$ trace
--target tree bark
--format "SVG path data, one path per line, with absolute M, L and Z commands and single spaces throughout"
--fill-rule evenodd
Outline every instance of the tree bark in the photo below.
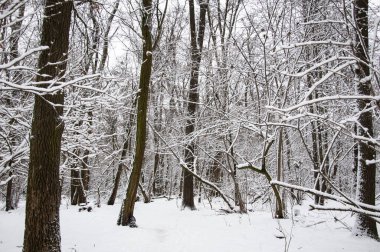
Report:
M 137 116 L 135 156 L 125 199 L 122 206 L 121 213 L 119 217 L 119 223 L 124 226 L 128 225 L 134 228 L 135 223 L 133 215 L 136 196 L 143 164 L 144 154 L 146 142 L 145 140 L 146 136 L 146 126 L 148 102 L 149 86 L 152 68 L 152 45 L 151 28 L 152 6 L 152 0 L 142 0 L 142 33 L 144 41 L 143 42 L 143 52 L 142 63 L 140 73 L 140 79 L 137 110 Z
M 60 234 L 59 213 L 60 199 L 61 194 L 60 187 L 60 174 L 59 170 L 60 162 L 61 141 L 64 125 L 61 116 L 63 112 L 64 96 L 63 91 L 59 91 L 53 94 L 35 95 L 35 100 L 30 141 L 30 154 L 28 178 L 26 206 L 26 215 L 23 252 L 54 252 L 61 251 L 60 244 L 61 239 Z M 58 78 L 61 82 L 66 71 L 68 49 L 69 45 L 69 34 L 73 2 L 62 0 L 46 0 L 42 28 L 41 45 L 45 46 L 49 46 L 49 49 L 42 52 L 39 57 L 38 64 L 39 73 L 36 78 L 37 82 L 54 80 Z M 47 88 L 47 84 L 42 85 Z
M 368 52 L 368 0 L 354 0 L 354 17 L 356 24 L 356 42 L 354 54 L 360 61 L 358 60 L 355 72 L 357 84 L 357 89 L 358 95 L 371 95 L 371 85 Z M 374 144 L 370 142 L 359 141 L 358 146 L 357 185 L 356 197 L 358 201 L 368 204 L 375 205 L 376 176 L 376 164 L 374 163 L 370 164 L 366 162 L 376 160 L 376 152 Z M 373 138 L 373 127 L 372 110 L 368 109 L 371 105 L 370 100 L 358 100 L 357 102 L 358 110 L 360 113 L 358 120 L 357 132 L 358 136 Z M 362 235 L 377 239 L 378 239 L 378 233 L 375 219 L 363 214 L 358 214 L 357 217 L 354 231 L 356 235 Z

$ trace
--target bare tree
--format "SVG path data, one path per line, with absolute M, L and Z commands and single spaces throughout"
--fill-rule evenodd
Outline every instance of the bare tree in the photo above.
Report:
M 59 210 L 61 193 L 60 188 L 60 174 L 59 170 L 60 162 L 61 141 L 64 125 L 61 117 L 63 112 L 64 94 L 62 90 L 58 90 L 55 94 L 35 95 L 35 101 L 30 141 L 30 153 L 26 207 L 26 215 L 23 251 L 27 252 L 38 251 L 44 252 L 61 251 L 60 240 Z M 44 17 L 42 26 L 41 45 L 50 47 L 41 53 L 38 61 L 39 73 L 36 79 L 39 82 L 48 82 L 42 86 L 46 88 L 50 85 L 54 85 L 54 79 L 64 80 L 69 44 L 69 34 L 72 8 L 74 2 L 61 0 L 47 0 L 45 4 Z
M 140 82 L 137 103 L 137 113 L 136 140 L 135 149 L 136 149 L 132 172 L 129 179 L 129 182 L 125 198 L 122 205 L 119 218 L 117 223 L 125 226 L 136 227 L 135 219 L 133 215 L 137 192 L 140 179 L 140 176 L 143 164 L 146 141 L 146 126 L 148 103 L 149 86 L 152 69 L 152 56 L 153 46 L 151 30 L 152 20 L 152 0 L 142 0 L 142 10 L 141 30 L 143 38 L 143 42 L 142 61 L 140 73 Z
M 195 19 L 194 0 L 189 0 L 190 26 L 191 50 L 191 72 L 189 92 L 188 96 L 187 113 L 188 119 L 187 119 L 185 131 L 186 135 L 190 137 L 189 143 L 186 144 L 185 149 L 185 161 L 187 165 L 191 170 L 194 168 L 195 156 L 195 141 L 192 136 L 195 130 L 195 122 L 197 110 L 197 104 L 199 100 L 198 86 L 199 76 L 199 70 L 201 61 L 201 57 L 206 19 L 206 13 L 208 5 L 208 0 L 200 1 L 200 14 L 198 26 L 198 32 L 197 32 Z M 193 176 L 186 168 L 183 172 L 183 188 L 182 207 L 185 208 L 195 209 L 194 200 L 194 189 Z
M 354 55 L 358 58 L 357 67 L 355 70 L 357 90 L 358 94 L 363 96 L 372 94 L 371 90 L 372 88 L 370 76 L 370 70 L 369 66 L 370 62 L 368 51 L 368 0 L 356 0 L 354 3 L 354 17 L 356 25 L 355 30 L 355 42 Z M 356 197 L 358 201 L 371 205 L 375 205 L 376 179 L 376 163 L 372 162 L 376 160 L 376 150 L 374 144 L 369 141 L 358 141 L 357 160 L 357 188 Z M 357 106 L 360 113 L 358 119 L 357 132 L 357 136 L 372 139 L 374 135 L 374 129 L 372 115 L 371 100 L 359 99 L 357 102 Z M 363 214 L 358 214 L 356 222 L 356 234 L 361 235 L 365 235 L 373 238 L 378 239 L 378 234 L 375 219 Z

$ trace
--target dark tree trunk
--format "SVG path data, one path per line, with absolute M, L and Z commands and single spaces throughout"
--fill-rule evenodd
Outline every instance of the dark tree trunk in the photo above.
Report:
M 60 226 L 59 222 L 60 188 L 60 174 L 59 169 L 60 161 L 61 139 L 64 127 L 61 116 L 63 112 L 64 96 L 63 92 L 61 91 L 52 94 L 36 95 L 34 107 L 30 141 L 30 154 L 27 191 L 25 230 L 23 252 L 53 252 L 60 251 Z M 46 46 L 50 46 L 48 50 L 43 51 L 40 55 L 38 63 L 39 74 L 36 81 L 48 81 L 57 78 L 63 81 L 62 77 L 65 73 L 67 56 L 69 44 L 69 32 L 73 2 L 62 0 L 46 0 L 42 30 L 41 41 L 41 45 Z
M 71 205 L 77 205 L 78 203 L 79 187 L 79 171 L 75 164 L 73 165 L 72 165 L 70 173 L 71 175 L 71 180 L 70 184 L 71 194 L 70 192 L 71 200 Z
M 357 81 L 357 89 L 358 95 L 371 95 L 371 81 L 369 77 L 370 74 L 368 52 L 368 0 L 354 0 L 354 17 L 356 25 L 356 43 L 354 53 L 355 56 L 361 60 L 357 62 L 357 67 L 355 70 Z M 369 141 L 361 141 L 358 143 L 357 188 L 356 196 L 358 201 L 368 204 L 375 205 L 376 173 L 376 163 L 368 164 L 367 161 L 376 160 L 376 152 L 374 144 Z M 372 110 L 368 109 L 371 105 L 370 100 L 358 100 L 357 104 L 360 114 L 358 119 L 357 134 L 362 137 L 373 138 L 373 127 Z M 367 215 L 359 214 L 357 215 L 355 233 L 358 235 L 363 235 L 377 239 L 378 239 L 378 233 L 375 220 Z
M 13 192 L 12 190 L 13 178 L 12 178 L 8 181 L 7 185 L 6 194 L 6 211 L 12 210 L 14 209 L 13 202 Z M 11 177 L 13 176 L 13 174 L 11 170 L 9 173 L 9 177 Z
M 157 191 L 156 184 L 156 178 L 160 161 L 160 154 L 156 152 L 154 158 L 154 165 L 153 174 L 152 191 L 153 195 L 161 194 L 163 190 Z M 162 184 L 161 187 L 159 188 L 162 188 Z M 158 151 L 157 149 L 156 151 Z
M 135 224 L 133 214 L 137 191 L 140 179 L 141 172 L 143 164 L 144 155 L 146 140 L 145 142 L 146 134 L 146 125 L 148 102 L 149 87 L 152 68 L 152 43 L 151 30 L 152 4 L 152 0 L 142 0 L 142 24 L 143 48 L 142 63 L 140 73 L 140 79 L 137 109 L 137 118 L 136 135 L 135 156 L 125 199 L 123 203 L 118 222 L 119 223 L 124 226 L 128 225 L 134 228 Z
M 195 121 L 197 108 L 197 104 L 199 100 L 198 85 L 199 70 L 201 59 L 206 18 L 206 11 L 208 7 L 208 1 L 203 1 L 200 5 L 200 13 L 198 35 L 198 39 L 196 29 L 195 21 L 194 0 L 189 0 L 190 24 L 191 50 L 191 59 L 192 65 L 191 70 L 190 85 L 187 108 L 187 115 L 188 117 L 185 130 L 185 134 L 191 138 L 193 133 L 195 130 Z M 182 207 L 185 208 L 195 209 L 194 198 L 194 187 L 192 175 L 188 170 L 183 170 L 183 188 Z M 195 145 L 194 140 L 192 140 L 185 146 L 185 162 L 191 171 L 193 168 L 195 157 Z
M 219 187 L 220 187 L 221 180 L 222 176 L 222 170 L 220 166 L 220 163 L 223 157 L 223 152 L 219 151 L 218 151 L 216 155 L 214 157 L 211 165 L 209 171 L 209 181 L 213 183 Z M 213 191 L 210 191 L 211 196 L 213 197 L 217 197 L 219 196 L 217 192 Z

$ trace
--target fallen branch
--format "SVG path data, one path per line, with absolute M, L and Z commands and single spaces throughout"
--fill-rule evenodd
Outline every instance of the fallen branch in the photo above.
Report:
M 315 210 L 334 211 L 346 211 L 358 213 L 374 217 L 379 218 L 380 218 L 380 213 L 370 211 L 358 208 L 353 206 L 343 207 L 330 207 L 315 205 L 311 204 L 313 205 L 310 205 L 310 210 Z
M 319 224 L 325 223 L 327 221 L 321 221 L 311 224 L 305 226 L 306 228 L 309 227 L 315 226 Z
M 329 199 L 333 200 L 349 205 L 353 206 L 354 208 L 352 208 L 358 210 L 367 211 L 372 214 L 379 213 L 380 213 L 380 208 L 373 205 L 366 204 L 364 203 L 351 200 L 350 201 L 343 197 L 336 196 L 331 194 L 312 189 L 294 185 L 278 181 L 272 180 L 271 183 L 272 185 L 276 185 L 296 190 L 301 191 L 315 195 L 321 196 L 326 198 Z M 354 207 L 354 205 L 355 204 L 358 207 Z M 345 210 L 348 211 L 350 210 Z

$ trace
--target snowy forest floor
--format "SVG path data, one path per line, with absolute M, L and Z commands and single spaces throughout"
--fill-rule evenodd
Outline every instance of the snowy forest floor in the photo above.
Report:
M 282 220 L 273 220 L 270 210 L 255 206 L 255 211 L 245 214 L 226 214 L 217 210 L 221 207 L 214 203 L 212 210 L 206 201 L 197 205 L 197 211 L 180 210 L 180 200 L 157 199 L 148 205 L 137 201 L 135 211 L 138 228 L 133 228 L 117 226 L 116 222 L 120 209 L 120 203 L 113 206 L 103 205 L 99 208 L 95 208 L 92 212 L 79 212 L 77 207 L 62 203 L 61 210 L 61 223 L 62 251 L 95 252 L 120 252 L 124 251 L 133 252 L 183 252 L 187 251 L 228 252 L 234 251 L 245 252 L 276 252 L 285 251 L 285 242 L 289 247 L 288 251 L 327 252 L 337 251 L 368 252 L 380 252 L 380 243 L 367 238 L 354 237 L 346 227 L 352 227 L 354 220 L 350 213 L 308 211 L 307 201 L 303 206 L 295 206 L 292 212 L 300 212 L 295 217 Z M 0 211 L 0 251 L 5 252 L 22 251 L 25 210 L 23 205 L 18 209 L 10 212 Z M 334 222 L 334 217 L 340 220 Z

